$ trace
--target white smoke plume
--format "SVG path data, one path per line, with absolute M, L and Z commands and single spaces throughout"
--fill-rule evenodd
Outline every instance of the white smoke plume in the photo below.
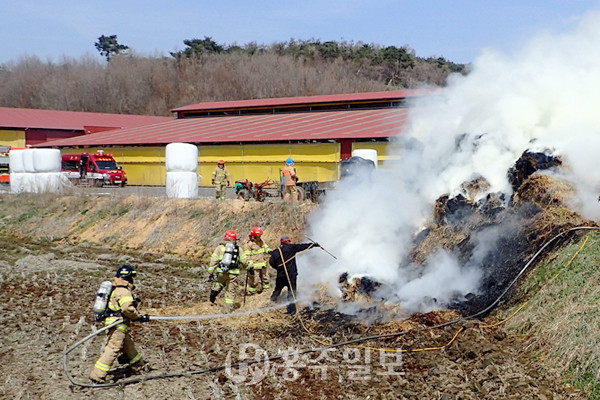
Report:
M 403 132 L 392 151 L 401 161 L 390 161 L 374 172 L 370 180 L 341 182 L 337 190 L 327 194 L 326 200 L 309 221 L 310 235 L 336 256 L 337 260 L 316 249 L 300 257 L 300 264 L 305 268 L 298 277 L 301 283 L 326 283 L 334 291 L 340 272 L 369 274 L 394 291 L 390 301 L 397 301 L 408 311 L 422 311 L 427 298 L 436 298 L 440 307 L 454 296 L 477 291 L 481 275 L 474 260 L 463 266 L 452 255 L 441 252 L 432 256 L 425 266 L 398 267 L 407 255 L 414 237 L 430 218 L 433 202 L 442 194 L 458 194 L 463 182 L 482 175 L 490 184 L 489 193 L 512 193 L 506 173 L 525 150 L 549 151 L 562 157 L 568 179 L 577 186 L 578 198 L 571 207 L 588 219 L 600 219 L 598 196 L 600 189 L 600 80 L 600 13 L 589 13 L 574 31 L 562 35 L 540 34 L 511 56 L 488 50 L 477 58 L 468 76 L 454 76 L 446 89 L 415 104 L 407 131 Z

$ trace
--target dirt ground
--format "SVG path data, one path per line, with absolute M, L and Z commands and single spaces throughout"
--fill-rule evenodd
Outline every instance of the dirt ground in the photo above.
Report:
M 80 197 L 47 198 L 7 196 L 0 197 L 3 250 L 0 254 L 0 364 L 0 397 L 10 399 L 217 399 L 221 398 L 260 399 L 308 398 L 329 399 L 578 399 L 586 397 L 540 366 L 534 354 L 527 353 L 516 338 L 506 334 L 502 327 L 480 327 L 495 322 L 494 317 L 429 329 L 458 317 L 454 311 L 443 311 L 413 316 L 409 319 L 366 325 L 324 308 L 302 307 L 298 316 L 288 316 L 282 308 L 227 318 L 219 317 L 221 309 L 207 302 L 206 257 L 225 227 L 234 222 L 242 231 L 257 223 L 263 225 L 269 241 L 285 232 L 300 237 L 305 217 L 315 206 L 311 204 L 294 206 L 237 202 L 182 202 L 159 199 Z M 63 355 L 66 349 L 98 328 L 92 321 L 91 309 L 99 283 L 113 275 L 117 265 L 130 262 L 138 269 L 136 294 L 142 299 L 141 311 L 156 316 L 218 315 L 207 319 L 133 323 L 133 338 L 152 369 L 134 377 L 143 377 L 141 382 L 101 389 L 72 386 L 63 369 Z M 103 346 L 103 333 L 70 352 L 67 367 L 77 382 L 89 383 L 87 376 Z M 237 313 L 271 307 L 268 292 L 248 297 Z M 349 340 L 392 333 L 397 335 L 338 347 L 327 346 Z M 245 367 L 234 363 L 267 357 L 279 358 Z M 285 220 L 286 207 L 294 207 L 299 219 Z

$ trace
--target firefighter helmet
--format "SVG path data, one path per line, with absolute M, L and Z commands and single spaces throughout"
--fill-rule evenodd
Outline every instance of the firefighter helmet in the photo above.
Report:
M 290 157 L 291 158 L 287 158 L 286 163 L 286 165 L 294 165 L 294 162 L 292 158 Z
M 250 236 L 254 238 L 259 237 L 263 234 L 263 230 L 259 227 L 256 226 L 251 229 Z
M 290 243 L 291 241 L 291 239 L 287 236 L 282 236 L 280 240 L 280 243 Z
M 136 271 L 134 267 L 130 265 L 126 264 L 124 264 L 119 267 L 116 272 L 115 277 L 118 277 L 123 279 L 131 283 L 136 275 Z
M 237 238 L 237 236 L 236 231 L 232 230 L 227 230 L 224 236 L 225 241 L 226 240 L 236 240 Z
M 218 163 L 218 165 L 224 165 L 225 164 L 224 160 L 219 160 Z

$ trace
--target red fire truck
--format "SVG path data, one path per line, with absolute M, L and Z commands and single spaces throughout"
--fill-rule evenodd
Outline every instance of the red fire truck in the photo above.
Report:
M 87 183 L 93 186 L 100 187 L 104 185 L 116 185 L 125 186 L 127 179 L 126 173 L 115 161 L 112 154 L 106 154 L 101 150 L 94 154 L 85 153 L 73 154 L 66 154 L 62 155 L 62 172 L 75 184 L 82 184 Z

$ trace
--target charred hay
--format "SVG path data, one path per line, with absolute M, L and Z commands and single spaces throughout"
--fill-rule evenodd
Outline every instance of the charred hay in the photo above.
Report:
M 558 157 L 545 153 L 526 150 L 516 162 L 514 166 L 509 169 L 507 175 L 514 192 L 516 192 L 526 179 L 535 172 L 539 170 L 547 170 L 562 165 L 562 160 Z
M 596 225 L 568 209 L 565 205 L 574 194 L 574 189 L 569 183 L 538 171 L 561 166 L 561 159 L 548 154 L 526 151 L 508 172 L 510 182 L 515 190 L 511 201 L 505 204 L 503 194 L 493 194 L 480 198 L 480 191 L 487 187 L 483 178 L 478 178 L 463 185 L 462 192 L 454 197 L 443 195 L 435 202 L 433 223 L 417 236 L 408 262 L 424 264 L 429 256 L 439 249 L 443 249 L 456 255 L 462 263 L 480 268 L 484 272 L 479 291 L 455 302 L 449 306 L 464 315 L 471 315 L 487 309 L 510 285 L 530 259 L 546 242 L 561 233 L 565 234 L 545 249 L 546 253 L 580 237 L 581 233 L 576 231 L 566 232 L 577 226 Z M 486 253 L 476 259 L 473 254 L 477 244 L 491 236 L 494 240 L 486 245 Z M 529 267 L 529 271 L 543 258 L 543 254 Z M 509 300 L 512 287 L 502 301 Z M 482 314 L 487 316 L 491 308 Z

